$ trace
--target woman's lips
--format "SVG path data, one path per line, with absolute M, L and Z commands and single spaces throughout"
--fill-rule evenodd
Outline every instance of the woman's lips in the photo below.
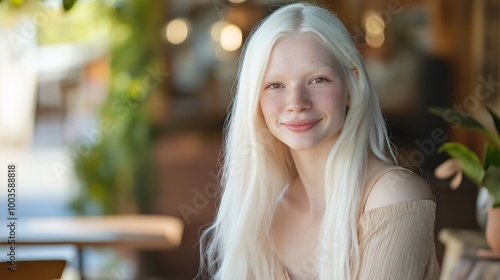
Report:
M 304 132 L 309 130 L 313 128 L 320 120 L 314 119 L 307 119 L 303 120 L 294 120 L 282 123 L 289 130 L 293 132 Z

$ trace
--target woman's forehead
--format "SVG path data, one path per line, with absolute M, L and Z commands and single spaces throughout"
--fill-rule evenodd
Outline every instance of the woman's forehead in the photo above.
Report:
M 292 35 L 284 37 L 277 41 L 273 47 L 269 58 L 265 73 L 267 75 L 271 75 L 275 72 L 283 72 L 290 71 L 298 67 L 309 67 L 313 68 L 338 71 L 341 65 L 330 50 L 326 48 L 324 44 L 316 36 L 308 34 L 301 34 L 297 35 Z

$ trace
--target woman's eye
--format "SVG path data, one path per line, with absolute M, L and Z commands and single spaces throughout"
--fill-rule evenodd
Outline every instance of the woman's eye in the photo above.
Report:
M 326 81 L 326 79 L 322 77 L 317 77 L 319 78 L 315 78 L 310 82 L 313 84 L 320 83 Z
M 282 87 L 282 85 L 278 83 L 273 83 L 269 84 L 266 88 L 273 89 L 277 89 Z

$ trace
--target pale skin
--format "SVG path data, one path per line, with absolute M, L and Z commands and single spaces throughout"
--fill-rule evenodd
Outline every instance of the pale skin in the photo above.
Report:
M 272 134 L 288 146 L 299 176 L 290 184 L 283 200 L 279 203 L 273 223 L 273 236 L 278 252 L 279 257 L 293 279 L 314 279 L 318 245 L 319 229 L 325 207 L 324 190 L 324 169 L 328 153 L 340 134 L 350 101 L 344 81 L 345 77 L 340 65 L 314 36 L 302 34 L 287 37 L 278 41 L 272 50 L 269 62 L 264 75 L 260 100 L 260 105 L 267 125 Z M 376 208 L 398 203 L 417 200 L 432 200 L 433 196 L 429 186 L 421 179 L 412 173 L 402 174 L 398 172 L 390 172 L 380 178 L 374 186 L 368 198 L 364 211 L 369 211 Z M 368 163 L 365 181 L 387 164 L 371 157 Z M 392 183 L 395 179 L 402 182 L 396 189 Z

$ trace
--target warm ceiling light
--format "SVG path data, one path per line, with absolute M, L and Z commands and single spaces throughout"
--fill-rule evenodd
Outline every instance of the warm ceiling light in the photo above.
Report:
M 247 0 L 230 0 L 230 2 L 238 4 L 241 3 L 245 2 Z
M 365 22 L 365 28 L 366 32 L 368 35 L 373 37 L 380 34 L 384 32 L 385 26 L 385 24 L 382 18 L 377 13 L 373 12 L 372 12 L 367 15 Z
M 228 22 L 221 20 L 214 23 L 211 28 L 211 37 L 215 42 L 219 43 L 220 41 L 222 29 L 229 24 Z
M 242 33 L 241 29 L 237 26 L 233 24 L 229 24 L 224 27 L 223 28 L 220 35 L 220 43 L 222 48 L 227 51 L 234 51 L 238 49 L 242 44 Z
M 178 18 L 169 22 L 166 28 L 166 36 L 168 41 L 172 44 L 177 45 L 183 43 L 187 38 L 189 31 L 188 22 L 184 19 Z
M 368 45 L 373 48 L 378 48 L 382 46 L 385 40 L 385 34 L 384 36 L 385 27 L 385 23 L 380 14 L 372 10 L 369 10 L 364 14 L 363 19 L 364 24 L 366 33 L 365 40 Z

